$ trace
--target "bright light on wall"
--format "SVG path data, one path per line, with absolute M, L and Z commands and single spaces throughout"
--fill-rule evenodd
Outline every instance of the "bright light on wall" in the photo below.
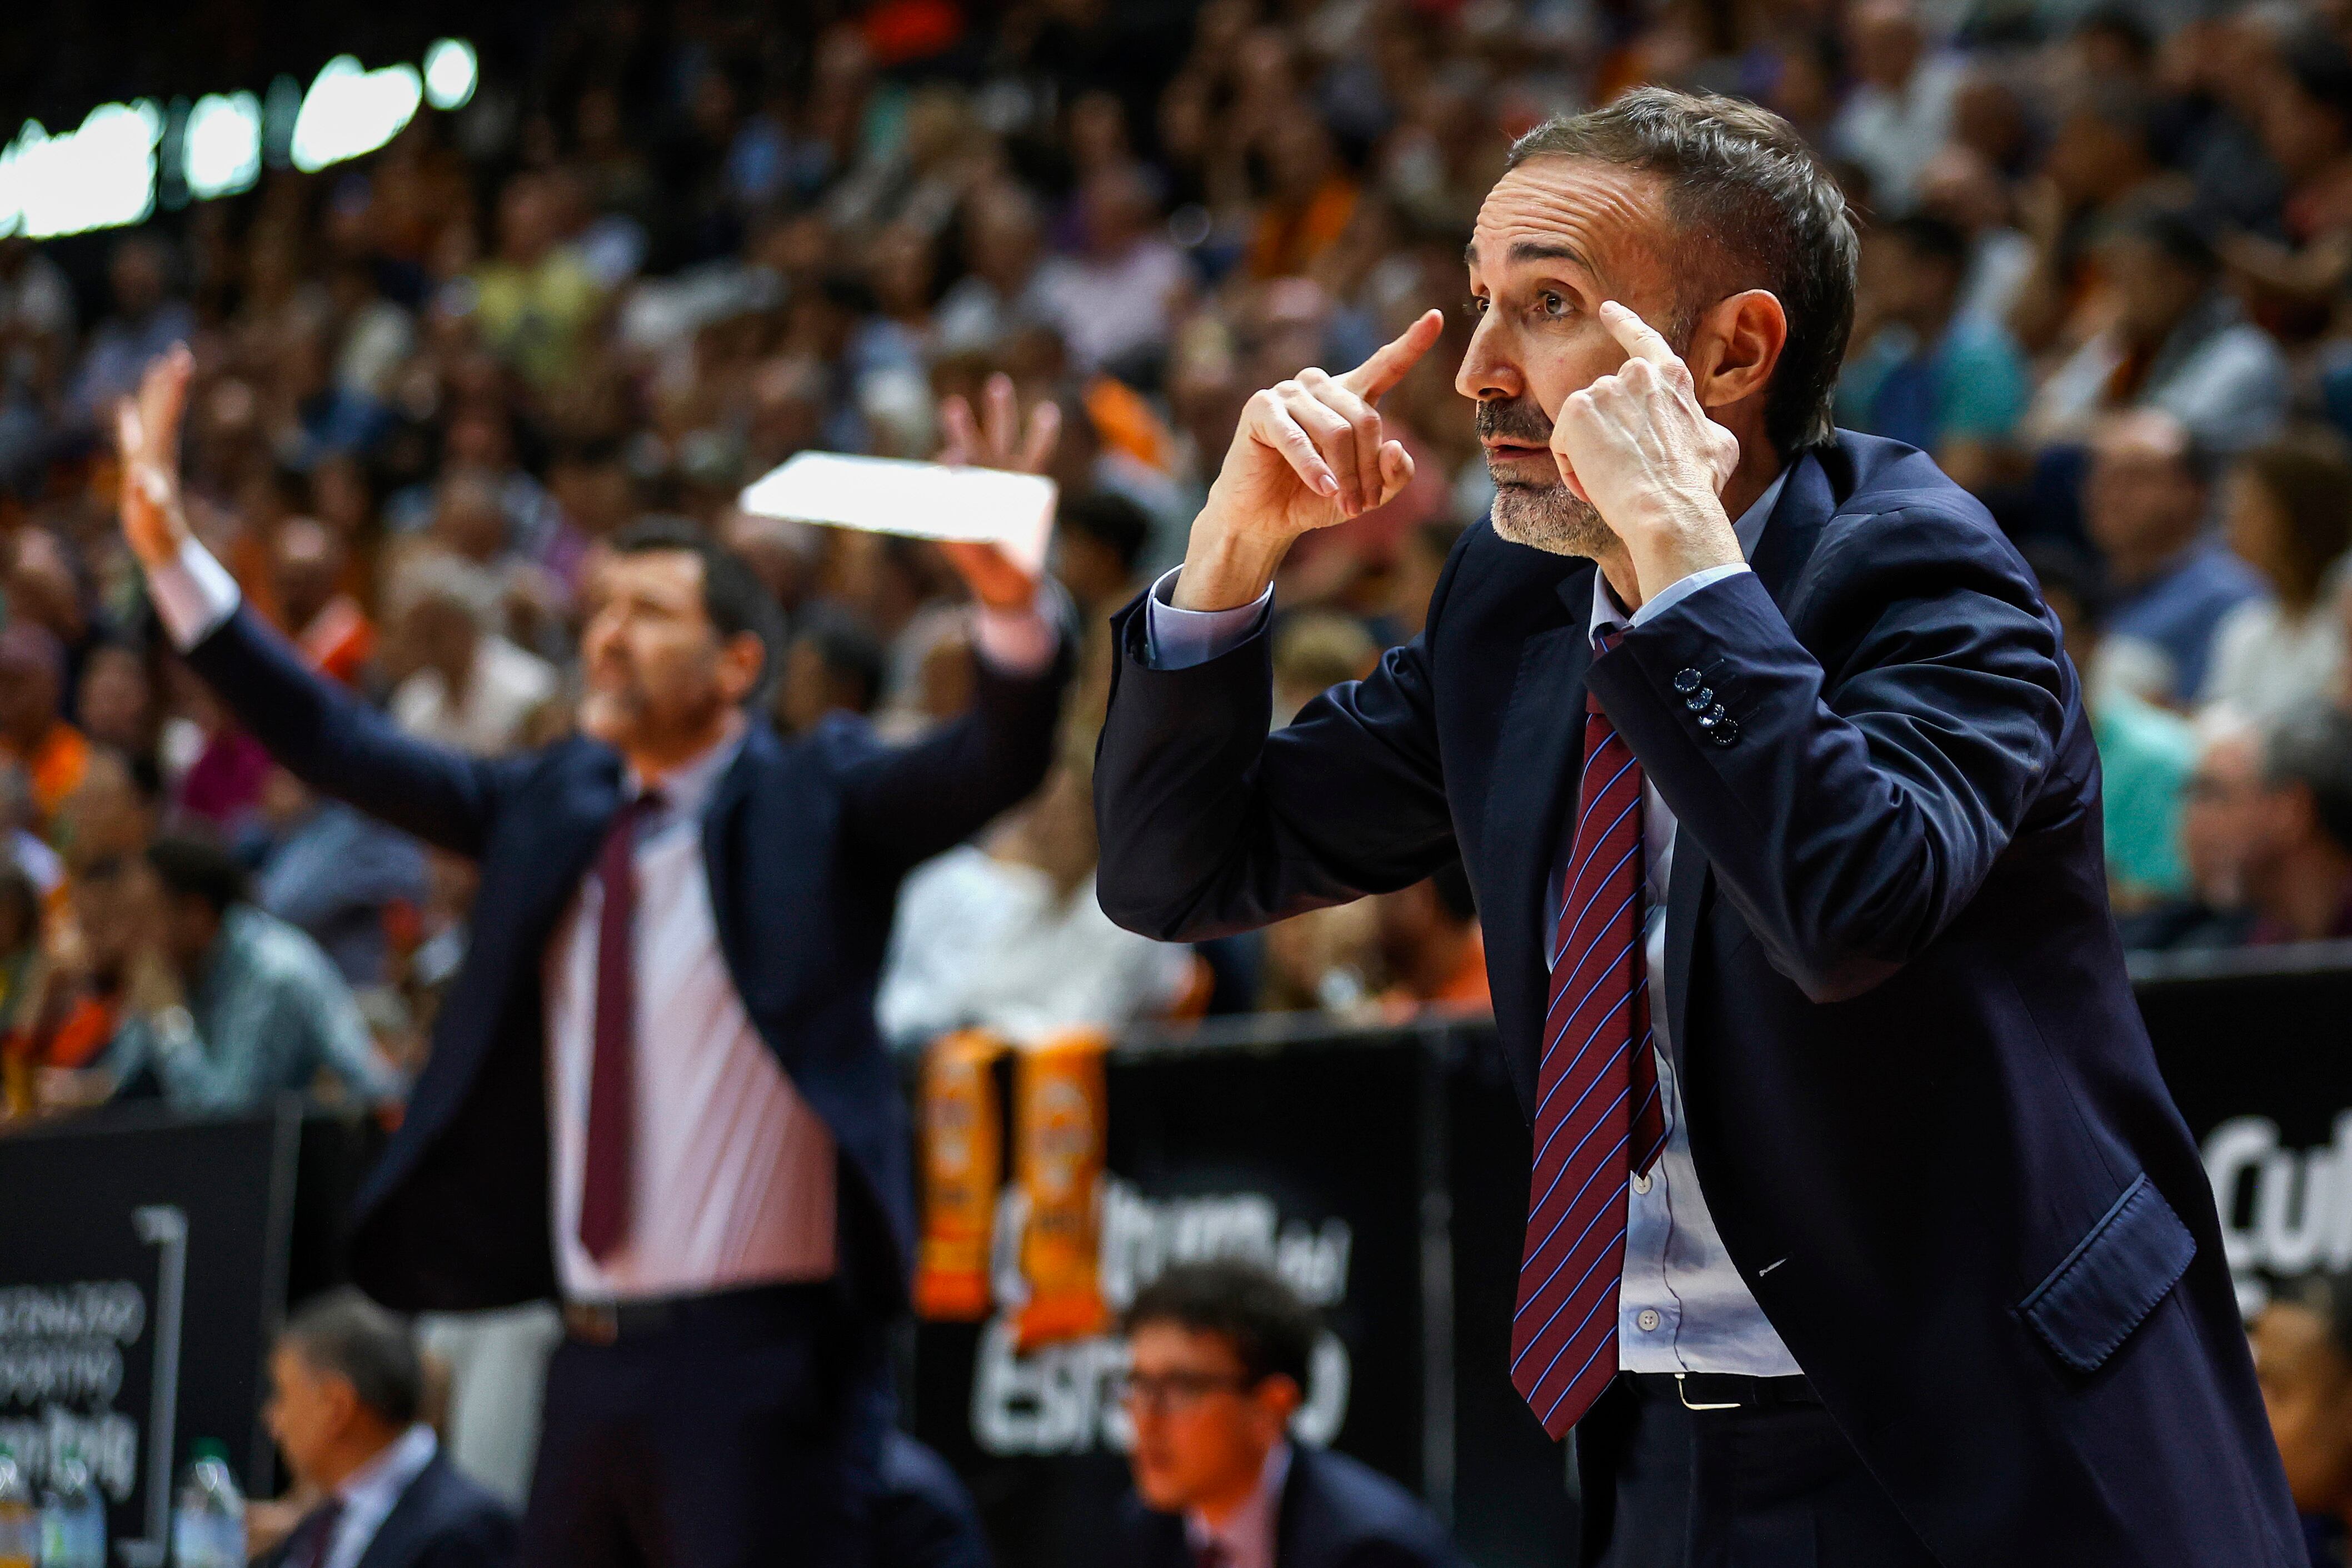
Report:
M 456 38 L 442 38 L 432 45 L 424 58 L 423 71 L 425 100 L 436 110 L 449 111 L 461 108 L 472 98 L 478 81 L 478 61 L 472 45 Z
M 26 121 L 14 142 L 0 151 L 0 237 L 21 232 L 33 238 L 44 238 L 142 222 L 152 212 L 156 184 L 156 152 L 164 121 L 155 103 L 143 100 L 131 104 L 110 103 L 92 109 L 78 129 L 51 135 L 37 121 Z
M 191 110 L 184 133 L 184 174 L 190 195 L 201 201 L 249 190 L 258 181 L 262 153 L 262 111 L 258 100 L 250 91 L 226 95 L 205 95 Z
M 265 162 L 278 168 L 286 158 L 305 174 L 367 154 L 385 145 L 412 121 L 423 103 L 452 110 L 470 101 L 480 80 L 478 53 L 466 40 L 444 37 L 426 50 L 423 70 L 405 63 L 366 71 L 352 55 L 339 56 L 323 67 L 306 94 L 289 78 L 272 85 L 267 108 L 249 91 L 205 95 L 190 110 L 176 158 L 190 197 L 204 201 L 252 189 Z M 143 100 L 93 108 L 78 129 L 51 134 L 37 121 L 26 121 L 13 142 L 0 146 L 0 237 L 19 234 L 42 238 L 143 222 L 154 212 L 164 116 L 154 101 Z
M 306 174 L 373 152 L 390 142 L 413 118 L 422 99 L 422 81 L 416 68 L 404 64 L 367 71 L 352 55 L 338 56 L 323 67 L 305 97 L 296 122 L 292 148 L 293 165 Z

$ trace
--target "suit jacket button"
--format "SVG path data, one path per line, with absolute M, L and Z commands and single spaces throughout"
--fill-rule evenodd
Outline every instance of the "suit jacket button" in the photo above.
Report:
M 1686 668 L 1677 671 L 1673 678 L 1672 685 L 1678 693 L 1688 694 L 1698 689 L 1702 680 L 1701 673 L 1695 668 Z
M 1709 731 L 1709 737 L 1717 747 L 1728 747 L 1735 743 L 1739 734 L 1739 727 L 1735 720 L 1727 716 L 1716 722 Z
M 1696 690 L 1686 695 L 1685 699 L 1686 708 L 1693 712 L 1702 711 L 1715 702 L 1715 695 L 1710 688 L 1703 686 Z
M 1713 731 L 1727 720 L 1727 713 L 1722 705 L 1718 703 L 1697 715 L 1696 722 L 1703 731 Z

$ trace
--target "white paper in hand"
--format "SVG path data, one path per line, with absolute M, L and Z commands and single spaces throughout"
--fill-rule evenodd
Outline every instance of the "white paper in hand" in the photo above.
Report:
M 971 467 L 819 452 L 803 452 L 753 483 L 742 492 L 738 505 L 751 514 L 920 538 L 994 542 L 1032 574 L 1043 574 L 1057 488 L 1045 477 Z

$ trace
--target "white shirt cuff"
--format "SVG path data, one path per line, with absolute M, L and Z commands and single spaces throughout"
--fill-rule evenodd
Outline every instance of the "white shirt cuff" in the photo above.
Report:
M 1147 599 L 1146 620 L 1147 663 L 1156 670 L 1179 670 L 1209 662 L 1237 647 L 1256 633 L 1269 615 L 1273 594 L 1272 586 L 1250 605 L 1213 611 L 1186 610 L 1169 602 L 1181 567 L 1170 570 L 1155 582 Z
M 1062 627 L 1072 616 L 1066 595 L 1056 581 L 1047 578 L 1041 580 L 1035 597 L 1028 609 L 1011 611 L 981 606 L 973 621 L 972 639 L 975 651 L 995 672 L 1018 679 L 1041 675 L 1051 666 L 1062 641 Z
M 1750 571 L 1746 563 L 1732 563 L 1696 571 L 1667 585 L 1632 615 L 1629 625 L 1638 626 L 1654 618 L 1696 592 L 1727 577 Z
M 183 541 L 176 558 L 147 574 L 148 593 L 162 623 L 176 647 L 184 653 L 231 618 L 241 602 L 241 593 L 234 578 L 201 543 L 191 538 Z

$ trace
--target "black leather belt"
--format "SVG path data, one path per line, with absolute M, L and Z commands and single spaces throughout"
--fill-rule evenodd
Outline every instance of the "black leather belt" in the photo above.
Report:
M 1773 1377 L 1704 1373 L 1634 1373 L 1626 1374 L 1636 1392 L 1645 1398 L 1676 1401 L 1694 1411 L 1748 1408 L 1776 1405 L 1818 1405 L 1822 1403 L 1807 1378 L 1801 1374 Z
M 562 1315 L 568 1333 L 574 1339 L 598 1346 L 709 1325 L 809 1318 L 831 1306 L 836 1298 L 831 1282 L 764 1285 L 730 1290 L 605 1302 L 565 1302 Z

